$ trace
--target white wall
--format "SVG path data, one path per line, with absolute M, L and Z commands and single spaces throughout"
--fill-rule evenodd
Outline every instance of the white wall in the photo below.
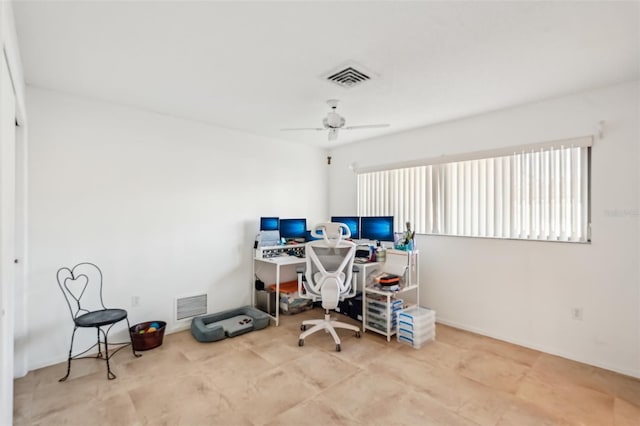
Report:
M 1 54 L 0 59 L 0 375 L 3 379 L 0 386 L 0 424 L 12 421 L 11 413 L 7 414 L 7 410 L 12 410 L 12 384 L 14 360 L 14 299 L 15 279 L 13 259 L 15 255 L 15 130 L 15 99 L 9 75 L 9 70 L 5 57 Z
M 417 243 L 421 253 L 421 304 L 437 309 L 438 321 L 623 373 L 640 377 L 640 271 L 638 267 L 640 232 L 639 170 L 640 158 L 640 89 L 638 81 L 499 111 L 333 149 L 333 164 L 330 170 L 330 213 L 335 214 L 356 214 L 356 180 L 349 166 L 364 167 L 561 139 L 595 133 L 599 120 L 606 120 L 605 139 L 596 141 L 592 151 L 592 245 L 427 236 L 419 236 Z M 572 320 L 570 312 L 573 307 L 583 307 L 583 321 Z
M 167 320 L 169 330 L 183 327 L 185 323 L 173 323 L 174 297 L 204 292 L 209 293 L 209 313 L 250 303 L 250 287 L 253 282 L 251 260 L 254 237 L 258 231 L 260 216 L 307 217 L 312 223 L 328 216 L 326 152 L 322 149 L 260 137 L 111 104 L 90 101 L 53 92 L 29 88 L 27 93 L 31 126 L 29 162 L 30 208 L 29 245 L 30 264 L 29 307 L 29 367 L 33 369 L 66 359 L 72 326 L 68 310 L 55 279 L 57 268 L 91 260 L 102 267 L 105 278 L 105 301 L 109 306 L 128 308 L 131 323 L 152 320 Z M 131 296 L 140 296 L 140 307 L 131 307 Z M 88 331 L 81 343 L 89 343 L 96 335 Z

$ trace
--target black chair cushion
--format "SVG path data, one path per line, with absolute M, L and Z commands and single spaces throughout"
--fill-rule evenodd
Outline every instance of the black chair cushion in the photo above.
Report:
M 100 310 L 87 313 L 75 318 L 75 322 L 78 327 L 97 327 L 115 323 L 124 319 L 127 318 L 127 311 L 123 309 L 107 309 L 103 310 Z

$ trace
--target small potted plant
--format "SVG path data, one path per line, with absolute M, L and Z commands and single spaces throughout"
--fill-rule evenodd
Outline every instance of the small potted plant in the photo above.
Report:
M 413 250 L 415 245 L 414 243 L 415 231 L 412 230 L 410 222 L 406 222 L 406 229 L 404 235 L 404 242 L 405 250 L 409 251 Z
M 412 251 L 415 247 L 415 231 L 412 230 L 410 222 L 406 222 L 406 231 L 402 234 L 395 234 L 401 236 L 396 239 L 395 248 L 401 250 Z

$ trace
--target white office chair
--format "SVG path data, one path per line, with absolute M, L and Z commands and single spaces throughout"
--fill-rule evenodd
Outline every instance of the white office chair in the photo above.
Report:
M 342 328 L 355 331 L 356 337 L 360 337 L 360 327 L 330 319 L 330 310 L 335 309 L 340 301 L 355 296 L 356 292 L 356 286 L 352 285 L 353 271 L 353 265 L 355 257 L 356 245 L 352 242 L 341 239 L 350 237 L 350 229 L 343 223 L 322 223 L 315 226 L 311 233 L 313 237 L 322 239 L 309 242 L 306 246 L 306 267 L 304 271 L 298 269 L 298 291 L 301 297 L 316 301 L 321 300 L 325 313 L 324 319 L 302 321 L 301 328 L 302 332 L 299 337 L 299 346 L 303 346 L 305 337 L 320 330 L 324 330 L 332 335 L 336 344 L 336 351 L 341 351 L 340 340 L 335 329 Z M 312 326 L 308 331 L 307 326 Z

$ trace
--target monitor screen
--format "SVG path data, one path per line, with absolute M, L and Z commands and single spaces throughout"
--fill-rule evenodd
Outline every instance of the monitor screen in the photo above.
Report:
M 360 218 L 357 216 L 331 216 L 331 222 L 343 223 L 348 226 L 350 230 L 352 239 L 360 239 Z
M 360 222 L 361 223 L 360 238 L 369 240 L 388 241 L 394 242 L 394 216 L 378 216 L 376 217 L 361 217 Z
M 261 217 L 260 220 L 260 231 L 274 231 L 279 229 L 279 218 L 277 217 Z
M 279 226 L 280 224 L 280 237 L 287 239 L 305 239 L 307 230 L 306 221 L 305 217 L 300 219 L 280 219 Z
M 306 241 L 312 241 L 321 239 L 322 238 L 315 237 L 312 235 L 311 230 L 307 230 L 306 233 Z M 318 232 L 321 233 L 323 232 Z

